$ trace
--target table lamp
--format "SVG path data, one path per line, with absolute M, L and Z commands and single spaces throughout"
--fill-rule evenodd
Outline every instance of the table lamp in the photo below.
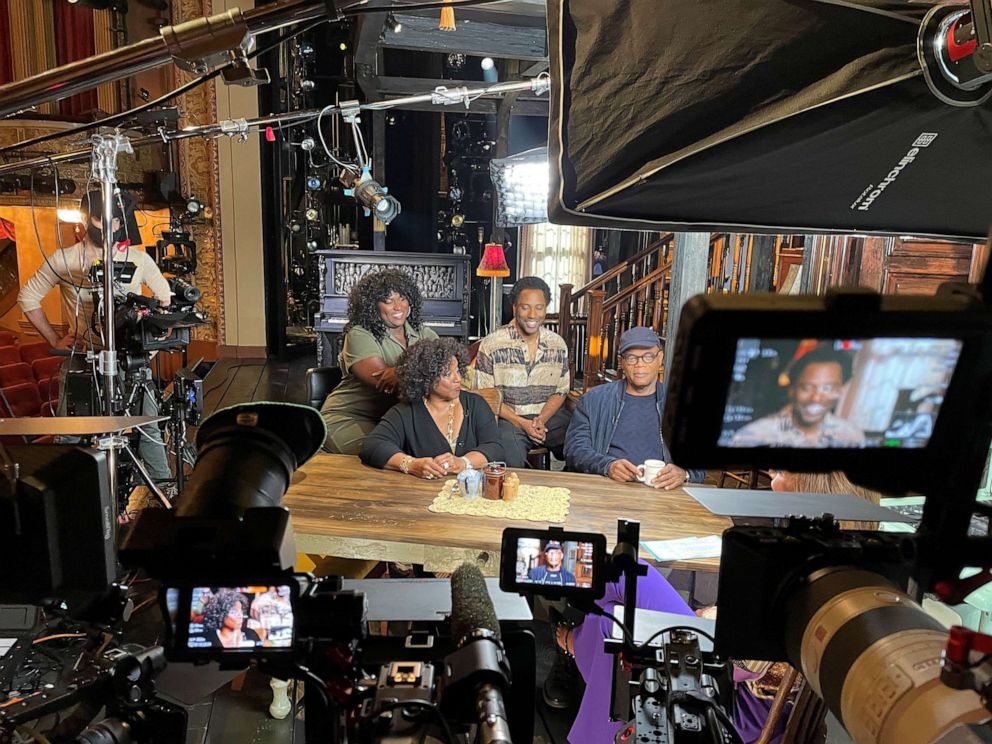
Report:
M 491 292 L 489 316 L 489 333 L 493 332 L 500 327 L 502 316 L 502 277 L 510 276 L 510 270 L 507 264 L 502 245 L 497 243 L 486 243 L 480 263 L 476 270 L 477 276 L 490 278 L 491 284 Z

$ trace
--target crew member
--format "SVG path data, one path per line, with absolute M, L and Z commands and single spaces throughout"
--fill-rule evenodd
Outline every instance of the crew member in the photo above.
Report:
M 502 404 L 499 411 L 500 440 L 507 465 L 511 467 L 525 467 L 528 451 L 536 445 L 544 445 L 559 458 L 563 457 L 562 449 L 570 418 L 563 405 L 570 388 L 570 380 L 567 345 L 561 336 L 543 326 L 551 296 L 549 285 L 537 277 L 529 276 L 517 281 L 510 292 L 514 320 L 484 338 L 479 346 L 474 383 L 476 389 L 495 387 L 502 393 Z
M 18 296 L 18 302 L 27 319 L 44 339 L 54 348 L 73 350 L 73 355 L 62 367 L 60 385 L 59 416 L 68 411 L 64 381 L 70 369 L 88 369 L 84 351 L 102 349 L 100 329 L 93 326 L 95 288 L 89 277 L 89 269 L 94 262 L 103 260 L 103 197 L 101 191 L 90 191 L 82 197 L 80 209 L 86 228 L 81 241 L 72 246 L 57 250 L 45 260 L 38 270 L 22 287 Z M 171 302 L 172 293 L 169 284 L 149 255 L 131 246 L 141 243 L 133 216 L 134 203 L 130 195 L 117 191 L 114 198 L 112 227 L 114 247 L 113 258 L 114 262 L 131 262 L 137 267 L 130 283 L 116 283 L 116 290 L 126 293 L 140 294 L 142 283 L 149 288 L 162 307 L 167 307 Z M 139 452 L 152 479 L 166 480 L 172 477 L 158 425 L 143 427 Z M 41 303 L 44 297 L 57 285 L 60 291 L 63 317 L 68 323 L 68 333 L 60 338 L 46 315 Z M 142 410 L 143 415 L 158 415 L 158 406 L 150 387 L 150 370 L 148 368 Z
M 705 470 L 686 470 L 672 463 L 670 454 L 661 432 L 666 386 L 658 380 L 663 358 L 660 339 L 652 329 L 645 327 L 634 327 L 621 334 L 619 352 L 624 379 L 594 387 L 585 393 L 580 400 L 567 433 L 565 444 L 566 465 L 569 469 L 580 472 L 600 474 L 620 482 L 634 481 L 640 473 L 638 466 L 650 458 L 666 462 L 649 485 L 661 489 L 673 489 L 687 482 L 703 482 Z
M 547 543 L 544 548 L 545 560 L 544 564 L 530 570 L 528 577 L 531 582 L 545 585 L 576 586 L 576 577 L 562 566 L 564 555 L 562 546 L 560 542 L 552 540 Z
M 852 363 L 850 354 L 820 345 L 794 361 L 789 372 L 788 403 L 777 412 L 752 422 L 735 432 L 730 442 L 730 447 L 757 447 L 761 446 L 811 448 L 862 447 L 865 442 L 864 432 L 848 421 L 835 415 L 833 411 L 850 376 Z

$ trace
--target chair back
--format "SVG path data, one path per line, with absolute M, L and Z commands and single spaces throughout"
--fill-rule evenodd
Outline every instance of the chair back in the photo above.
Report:
M 31 361 L 31 369 L 36 380 L 41 380 L 58 374 L 63 362 L 66 360 L 62 357 L 42 357 Z
M 0 388 L 0 413 L 6 416 L 17 417 L 25 417 L 36 416 L 40 414 L 42 404 L 36 383 L 32 382 L 28 382 Z
M 6 365 L 20 363 L 22 362 L 19 347 L 12 345 L 0 346 L 0 365 Z
M 40 358 L 49 356 L 52 349 L 51 345 L 46 341 L 39 341 L 21 345 L 19 349 L 20 360 L 26 363 L 30 364 L 35 360 Z
M 340 384 L 343 374 L 339 367 L 317 367 L 308 369 L 306 374 L 307 386 L 307 402 L 313 407 L 320 411 L 327 396 Z
M 20 363 L 4 365 L 0 366 L 0 387 L 7 387 L 25 382 L 33 382 L 35 379 L 29 365 L 24 362 Z
M 494 415 L 498 418 L 498 414 L 502 403 L 502 392 L 497 388 L 484 388 L 482 389 L 475 389 L 470 391 L 480 396 L 486 400 Z

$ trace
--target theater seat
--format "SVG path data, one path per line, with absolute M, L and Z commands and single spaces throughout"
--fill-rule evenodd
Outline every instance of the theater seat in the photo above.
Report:
M 58 399 L 60 390 L 60 380 L 57 374 L 53 376 L 43 379 L 37 381 L 37 385 L 40 397 L 43 402 Z
M 0 413 L 5 416 L 20 417 L 28 417 L 41 415 L 41 399 L 35 382 L 28 382 L 0 388 Z
M 0 330 L 0 346 L 16 345 L 17 340 L 17 335 L 9 331 Z
M 319 411 L 326 398 L 340 383 L 342 376 L 342 370 L 338 367 L 316 367 L 308 369 L 306 374 L 307 386 L 307 402 Z
M 31 365 L 34 360 L 49 356 L 52 349 L 51 345 L 46 341 L 38 341 L 19 346 L 20 360 Z
M 22 362 L 20 363 L 4 365 L 0 366 L 0 387 L 7 387 L 25 382 L 32 382 L 36 381 L 29 365 Z
M 5 365 L 14 364 L 22 362 L 19 347 L 11 345 L 7 345 L 5 346 L 0 346 L 0 366 Z
M 46 356 L 36 359 L 30 363 L 35 380 L 42 380 L 58 374 L 64 359 L 63 357 Z

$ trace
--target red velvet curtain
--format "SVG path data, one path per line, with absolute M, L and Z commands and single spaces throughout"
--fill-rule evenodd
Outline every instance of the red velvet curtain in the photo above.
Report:
M 14 77 L 11 47 L 12 42 L 9 13 L 9 3 L 5 0 L 0 1 L 0 84 L 5 84 L 13 81 Z
M 85 58 L 95 53 L 93 12 L 91 8 L 69 3 L 65 0 L 54 0 L 54 14 L 56 62 L 59 66 Z M 98 107 L 97 90 L 92 89 L 59 101 L 60 113 L 65 116 L 77 116 L 90 113 Z

